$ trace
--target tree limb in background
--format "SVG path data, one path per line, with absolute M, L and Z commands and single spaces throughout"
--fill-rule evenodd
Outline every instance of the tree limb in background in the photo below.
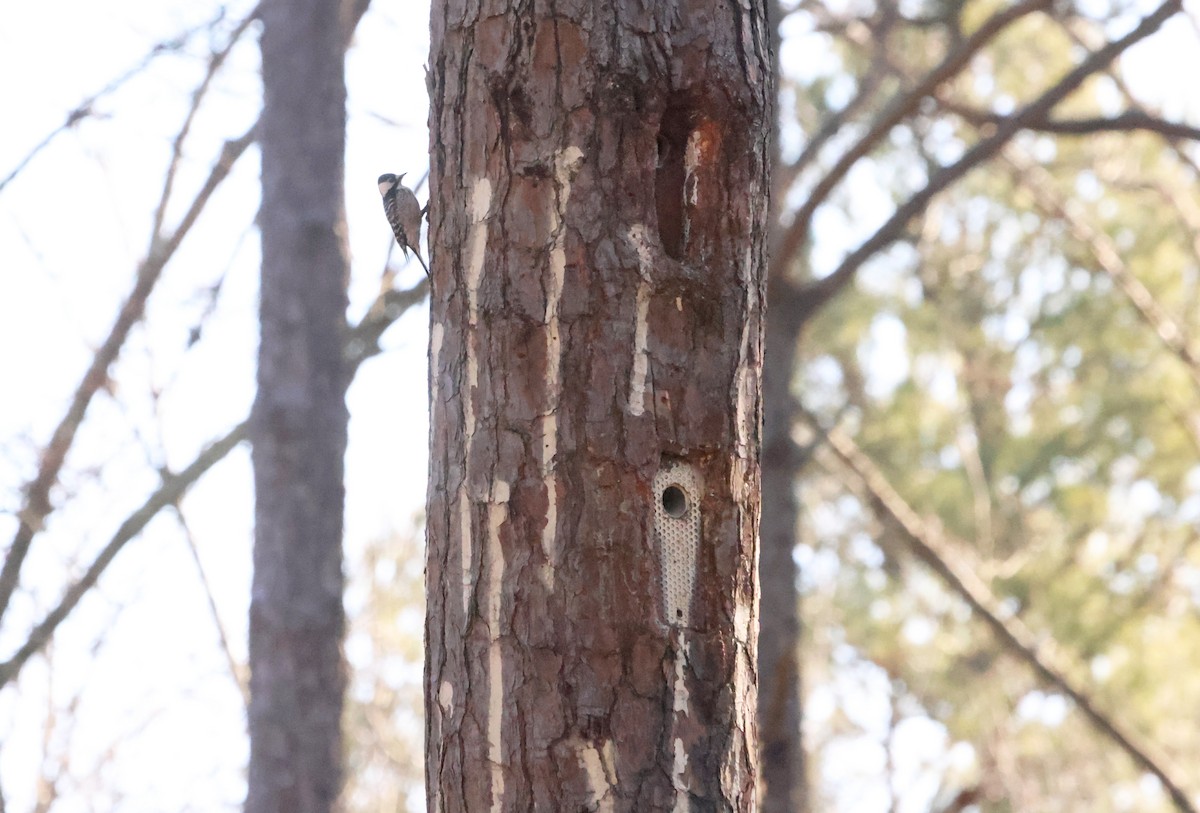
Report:
M 858 82 L 858 89 L 854 97 L 842 107 L 825 117 L 818 131 L 808 139 L 796 160 L 788 164 L 781 164 L 773 170 L 773 196 L 783 196 L 803 170 L 816 159 L 820 149 L 842 129 L 865 105 L 873 100 L 887 72 L 886 55 L 883 48 L 872 50 L 868 71 Z
M 1106 78 L 1110 80 L 1123 97 L 1130 108 L 1146 114 L 1154 115 L 1151 111 L 1147 111 L 1145 104 L 1135 96 L 1123 77 L 1110 67 L 1105 72 Z M 1179 139 L 1168 137 L 1167 142 L 1171 150 L 1181 162 L 1192 170 L 1195 177 L 1200 177 L 1200 167 L 1192 157 L 1183 149 Z M 1088 39 L 1094 39 L 1090 32 L 1077 25 L 1071 25 L 1069 20 L 1062 25 L 1065 32 L 1071 39 L 1073 43 L 1081 47 L 1088 47 Z M 1184 18 L 1195 24 L 1192 14 L 1185 14 Z
M 72 128 L 81 121 L 95 114 L 95 104 L 104 97 L 116 91 L 127 82 L 142 73 L 154 59 L 161 55 L 180 51 L 195 34 L 204 29 L 212 29 L 224 19 L 225 11 L 223 7 L 212 21 L 184 32 L 176 37 L 156 44 L 135 66 L 111 81 L 98 92 L 84 100 L 68 113 L 63 123 L 49 133 L 21 159 L 11 171 L 0 182 L 0 190 L 4 189 L 28 164 L 61 133 Z
M 95 354 L 72 398 L 66 414 L 56 428 L 43 452 L 37 474 L 24 488 L 25 500 L 18 514 L 18 527 L 0 573 L 0 619 L 6 609 L 19 581 L 20 571 L 32 539 L 41 529 L 52 508 L 49 498 L 93 396 L 107 381 L 109 368 L 116 360 L 125 341 L 134 325 L 142 318 L 148 298 L 164 268 L 196 221 L 211 197 L 255 138 L 257 124 L 242 136 L 226 143 L 218 160 L 178 226 L 169 236 L 156 237 L 147 256 L 140 265 L 133 288 L 121 307 L 109 334 Z
M 93 586 L 124 545 L 136 537 L 159 511 L 179 503 L 189 488 L 206 472 L 246 438 L 248 418 L 200 452 L 196 459 L 178 474 L 165 474 L 158 488 L 121 525 L 107 544 L 96 557 L 83 576 L 70 586 L 57 606 L 36 626 L 16 653 L 0 665 L 0 689 L 14 679 L 31 656 L 41 650 L 84 595 Z M 422 279 L 413 289 L 381 291 L 362 320 L 349 331 L 344 352 L 350 380 L 365 360 L 380 352 L 378 341 L 385 330 L 410 308 L 424 300 L 428 290 L 428 279 Z
M 1034 101 L 996 127 L 995 133 L 972 147 L 958 161 L 935 172 L 924 188 L 908 199 L 876 232 L 845 258 L 836 270 L 827 276 L 801 287 L 796 300 L 801 307 L 787 318 L 803 321 L 818 310 L 851 281 L 861 266 L 900 237 L 910 220 L 922 212 L 933 197 L 977 166 L 992 157 L 1020 131 L 1027 128 L 1031 122 L 1044 121 L 1052 109 L 1081 85 L 1084 80 L 1105 68 L 1124 51 L 1154 32 L 1169 18 L 1180 11 L 1182 0 L 1167 0 L 1127 35 L 1093 52 L 1069 73 Z M 775 262 L 786 262 L 788 255 L 781 253 L 775 257 Z
M 1178 187 L 1173 187 L 1162 181 L 1147 178 L 1138 180 L 1143 187 L 1153 190 L 1179 218 L 1181 226 L 1188 235 L 1192 256 L 1196 262 L 1200 262 L 1200 205 L 1188 194 L 1182 194 Z M 1122 185 L 1122 181 L 1109 178 L 1101 178 L 1107 182 L 1119 187 Z M 1200 168 L 1189 162 L 1188 164 L 1196 175 L 1200 175 Z M 1184 151 L 1176 151 L 1177 156 Z M 1193 301 L 1193 307 L 1197 304 Z
M 1012 171 L 1014 182 L 1031 193 L 1038 208 L 1046 215 L 1064 223 L 1074 237 L 1087 247 L 1100 270 L 1109 276 L 1138 313 L 1144 323 L 1152 329 L 1165 347 L 1184 364 L 1196 386 L 1200 391 L 1200 360 L 1192 350 L 1193 344 L 1183 327 L 1160 305 L 1149 290 L 1124 262 L 1116 245 L 1106 233 L 1091 226 L 1070 201 L 1066 201 L 1054 191 L 1052 180 L 1046 171 L 1010 149 L 1004 159 Z
M 1049 7 L 1053 0 L 1022 0 L 991 17 L 922 78 L 915 87 L 894 99 L 873 122 L 866 134 L 840 158 L 810 193 L 808 199 L 795 213 L 792 224 L 784 234 L 774 253 L 770 275 L 779 276 L 776 269 L 786 267 L 806 241 L 814 213 L 858 161 L 866 155 L 900 122 L 915 111 L 921 100 L 931 96 L 939 86 L 960 73 L 977 53 L 1011 24 L 1026 15 Z
M 216 190 L 229 174 L 234 164 L 256 137 L 257 124 L 239 138 L 227 142 L 207 178 L 180 222 L 170 235 L 163 234 L 163 217 L 172 193 L 175 173 L 187 134 L 214 75 L 257 14 L 257 6 L 232 32 L 225 47 L 211 55 L 205 77 L 193 95 L 185 120 L 172 144 L 172 157 L 154 215 L 149 249 L 138 269 L 133 289 L 123 304 L 107 338 L 97 351 L 76 390 L 66 413 L 43 451 L 37 474 L 24 488 L 25 501 L 18 513 L 18 527 L 0 572 L 0 620 L 19 582 L 20 571 L 32 540 L 52 509 L 49 497 L 93 397 L 107 381 L 109 367 L 115 362 L 132 327 L 142 318 L 148 298 L 164 269 Z M 157 53 L 157 49 L 143 61 L 143 66 Z M 116 87 L 111 84 L 104 93 Z
M 6 661 L 0 664 L 0 688 L 12 680 L 29 657 L 45 646 L 54 631 L 97 580 L 126 542 L 137 536 L 159 511 L 174 504 L 199 477 L 240 443 L 246 437 L 246 421 L 202 451 L 192 463 L 177 475 L 170 474 L 164 475 L 161 484 L 134 513 L 127 517 L 82 576 L 70 586 L 57 606 L 32 630 L 24 644 Z
M 42 730 L 40 768 L 36 777 L 34 795 L 38 802 L 32 813 L 49 813 L 61 799 L 60 783 L 67 775 L 71 767 L 69 750 L 63 747 L 63 743 L 69 742 L 74 735 L 79 719 L 79 708 L 82 697 L 82 687 L 73 691 L 66 703 L 56 702 L 53 691 L 56 665 L 52 657 L 47 657 L 45 694 L 46 704 L 46 715 Z
M 1104 132 L 1123 132 L 1144 131 L 1158 134 L 1168 139 L 1200 140 L 1200 128 L 1159 118 L 1141 110 L 1129 110 L 1115 116 L 1066 119 L 1048 118 L 1042 121 L 1030 122 L 1025 129 L 1034 131 L 1067 136 L 1084 136 Z M 1008 116 L 946 100 L 939 99 L 940 106 L 975 126 L 998 126 L 1006 120 Z
M 182 496 L 171 503 L 179 526 L 196 568 L 217 633 L 222 652 L 225 657 L 231 678 L 237 687 L 243 699 L 244 708 L 248 710 L 250 702 L 248 678 L 243 667 L 234 656 L 225 627 L 220 615 L 210 581 L 204 567 L 194 535 L 183 511 Z
M 1200 260 L 1200 213 L 1195 204 L 1188 199 L 1167 189 L 1161 185 L 1154 185 L 1164 199 L 1180 217 L 1186 229 L 1190 232 L 1193 254 Z M 1147 110 L 1145 103 L 1137 98 L 1121 75 L 1110 68 L 1106 72 L 1106 76 L 1121 94 L 1128 106 L 1136 111 L 1160 118 L 1156 111 Z M 1166 142 L 1172 153 L 1180 163 L 1191 170 L 1193 180 L 1200 179 L 1200 167 L 1180 139 L 1166 138 Z M 1076 44 L 1083 45 L 1086 38 L 1085 34 L 1071 26 L 1064 26 L 1068 34 Z M 1189 14 L 1184 16 L 1196 29 L 1200 30 L 1194 15 Z M 1200 429 L 1192 427 L 1194 439 Z
M 944 806 L 936 813 L 960 813 L 977 804 L 982 801 L 983 789 L 980 784 L 975 784 L 960 791 Z
M 846 433 L 836 426 L 826 433 L 829 447 L 841 462 L 853 472 L 867 493 L 872 509 L 896 527 L 911 553 L 931 569 L 953 593 L 960 597 L 992 632 L 1008 652 L 1028 665 L 1045 683 L 1069 697 L 1096 730 L 1119 747 L 1142 769 L 1152 774 L 1160 781 L 1175 807 L 1182 813 L 1197 813 L 1187 794 L 1174 777 L 1180 773 L 1174 766 L 1169 766 L 1164 756 L 1151 753 L 1151 745 L 1137 742 L 1137 737 L 1096 706 L 1092 699 L 1053 664 L 1058 657 L 1050 640 L 1041 641 L 1015 616 L 1004 618 L 997 598 L 971 568 L 957 562 L 933 526 L 927 524 L 892 486 L 885 476 Z
M 381 291 L 360 322 L 350 330 L 344 353 L 351 378 L 363 362 L 381 352 L 379 341 L 385 331 L 406 311 L 425 299 L 429 292 L 429 278 L 425 277 L 411 288 L 402 290 L 388 289 Z
M 166 208 L 170 200 L 175 177 L 182 155 L 183 146 L 202 102 L 214 78 L 226 60 L 229 54 L 253 21 L 257 18 L 260 7 L 256 6 L 232 31 L 225 46 L 211 55 L 202 81 L 193 93 L 191 103 L 182 125 L 173 141 L 171 157 L 168 167 L 161 196 L 153 216 L 152 239 L 158 239 L 163 227 Z

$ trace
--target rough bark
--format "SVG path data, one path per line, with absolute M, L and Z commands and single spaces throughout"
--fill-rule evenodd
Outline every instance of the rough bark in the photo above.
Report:
M 312 813 L 333 809 L 341 783 L 340 725 L 344 676 L 340 650 L 343 631 L 341 545 L 347 412 L 344 403 L 345 280 L 348 271 L 343 204 L 345 93 L 339 3 L 332 0 L 267 0 L 261 5 L 264 96 L 261 136 L 263 197 L 259 221 L 262 235 L 261 330 L 257 399 L 250 424 L 257 502 L 250 632 L 251 697 L 249 720 L 251 745 L 247 812 Z
M 766 14 L 762 0 L 669 2 L 444 2 L 433 3 L 431 71 L 431 464 L 428 503 L 427 789 L 429 810 L 749 810 L 754 806 L 760 393 L 769 127 L 773 112 Z M 699 529 L 696 547 L 687 545 L 683 527 Z

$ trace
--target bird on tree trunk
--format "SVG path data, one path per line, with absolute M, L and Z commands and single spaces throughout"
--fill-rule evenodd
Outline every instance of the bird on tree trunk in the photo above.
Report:
M 420 227 L 424 212 L 413 192 L 401 183 L 405 173 L 398 175 L 389 173 L 379 176 L 378 187 L 382 197 L 385 214 L 398 243 L 407 257 L 410 249 L 417 258 L 428 276 L 429 270 L 419 251 Z

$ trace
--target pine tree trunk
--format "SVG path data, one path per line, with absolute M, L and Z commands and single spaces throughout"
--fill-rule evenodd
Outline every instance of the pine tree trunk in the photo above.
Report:
M 266 0 L 261 7 L 264 102 L 260 134 L 263 194 L 260 222 L 262 236 L 261 331 L 257 398 L 251 424 L 256 493 L 256 522 L 250 630 L 251 697 L 248 813 L 323 813 L 332 809 L 341 786 L 340 724 L 344 678 L 340 649 L 344 627 L 341 560 L 344 456 L 347 418 L 341 350 L 344 344 L 347 263 L 343 208 L 345 96 L 339 3 L 332 0 Z
M 666 2 L 560 0 L 553 5 L 446 0 L 434 3 L 430 81 L 432 134 L 431 465 L 428 505 L 427 789 L 430 810 L 749 810 L 754 806 L 760 401 L 769 125 L 773 112 L 766 14 L 761 0 Z

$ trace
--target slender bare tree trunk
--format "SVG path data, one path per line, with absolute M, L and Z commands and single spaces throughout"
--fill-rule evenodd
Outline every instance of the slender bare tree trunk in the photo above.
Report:
M 765 813 L 806 813 L 808 809 L 805 757 L 801 735 L 802 707 L 800 644 L 801 623 L 797 580 L 799 573 L 793 556 L 798 522 L 798 504 L 795 493 L 797 450 L 790 434 L 796 405 L 789 389 L 796 360 L 797 330 L 793 321 L 781 317 L 772 287 L 773 312 L 767 323 L 765 348 L 764 419 L 761 566 L 762 605 L 759 650 L 759 720 L 765 790 L 762 809 Z
M 440 0 L 433 7 L 431 73 L 432 127 L 431 471 L 428 502 L 427 788 L 430 811 L 529 810 L 750 810 L 756 802 L 755 717 L 760 404 L 769 125 L 774 109 L 763 0 L 664 2 L 560 0 L 553 4 Z
M 761 766 L 764 788 L 762 813 L 809 813 L 805 754 L 802 736 L 803 702 L 800 649 L 801 619 L 797 582 L 799 570 L 793 557 L 798 525 L 798 502 L 794 493 L 798 455 L 790 434 L 796 405 L 791 392 L 801 321 L 794 318 L 797 303 L 783 280 L 768 280 L 772 307 L 765 328 L 764 429 L 762 464 L 761 593 L 759 653 L 759 725 Z M 779 22 L 783 16 L 778 0 L 770 0 L 773 70 L 779 83 Z M 776 171 L 771 222 L 773 231 L 779 231 L 778 207 L 783 197 Z M 772 161 L 779 166 L 778 120 L 773 125 Z
M 262 5 L 262 55 L 265 99 L 260 132 L 263 192 L 260 224 L 262 236 L 261 331 L 257 398 L 251 423 L 257 504 L 250 634 L 251 693 L 248 813 L 316 813 L 332 810 L 341 785 L 341 717 L 344 676 L 340 647 L 344 627 L 342 561 L 343 464 L 347 420 L 341 352 L 345 330 L 347 256 L 344 243 L 343 177 L 345 112 L 342 34 L 337 0 L 266 0 Z

